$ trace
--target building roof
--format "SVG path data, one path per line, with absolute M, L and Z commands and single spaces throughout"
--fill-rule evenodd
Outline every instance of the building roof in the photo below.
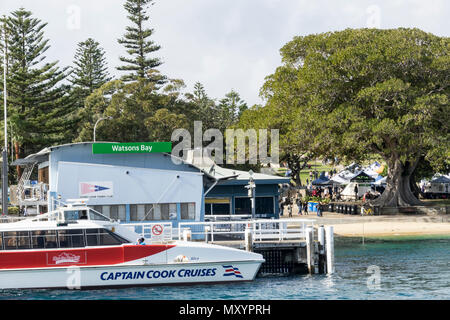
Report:
M 169 153 L 163 153 L 163 154 L 179 161 L 184 164 L 199 170 L 201 172 L 209 179 L 223 183 L 230 184 L 246 184 L 250 178 L 249 172 L 245 171 L 235 170 L 221 167 L 216 164 L 209 158 L 203 159 L 201 162 L 197 161 L 193 161 L 193 157 L 188 155 L 186 160 L 175 156 Z M 34 154 L 29 155 L 22 159 L 18 159 L 11 163 L 11 165 L 15 165 L 24 166 L 35 163 L 40 163 L 48 161 L 50 153 L 55 149 L 71 147 L 77 145 L 90 145 L 95 142 L 79 142 L 77 143 L 72 143 L 48 147 Z M 288 183 L 291 179 L 273 175 L 258 173 L 253 173 L 252 176 L 256 183 L 261 184 L 271 184 Z M 94 143 L 118 143 L 116 142 L 105 142 L 102 141 Z
M 194 153 L 194 150 L 187 150 L 187 154 L 186 161 L 194 165 L 213 177 L 217 180 L 222 180 L 221 186 L 225 184 L 230 185 L 232 184 L 237 185 L 247 184 L 250 178 L 250 172 L 222 167 L 216 164 L 213 159 L 204 155 L 198 158 Z M 283 177 L 262 173 L 256 173 L 252 172 L 252 177 L 256 184 L 278 184 L 289 183 L 290 179 L 289 177 Z
M 441 176 L 437 178 L 432 180 L 431 183 L 450 183 L 450 179 L 445 176 L 441 175 L 443 176 Z

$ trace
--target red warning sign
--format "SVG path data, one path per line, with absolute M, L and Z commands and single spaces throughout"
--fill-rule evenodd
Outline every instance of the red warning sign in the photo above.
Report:
M 163 230 L 163 226 L 159 224 L 152 226 L 152 234 L 156 236 L 158 236 L 162 234 Z

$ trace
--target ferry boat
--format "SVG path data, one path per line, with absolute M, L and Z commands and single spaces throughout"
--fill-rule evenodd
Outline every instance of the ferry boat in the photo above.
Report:
M 243 281 L 250 281 L 254 279 L 261 265 L 264 261 L 262 255 L 237 249 L 200 242 L 175 240 L 161 238 L 164 234 L 164 224 L 127 225 L 110 219 L 83 204 L 70 204 L 50 212 L 16 222 L 0 223 L 0 289 L 51 288 L 81 289 L 110 287 L 208 283 Z M 143 238 L 150 243 L 136 244 L 136 237 L 142 237 L 146 226 L 153 234 L 153 238 Z

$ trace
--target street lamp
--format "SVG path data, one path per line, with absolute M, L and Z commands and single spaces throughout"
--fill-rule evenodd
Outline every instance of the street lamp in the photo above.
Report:
M 100 121 L 108 119 L 109 120 L 110 120 L 113 118 L 110 116 L 106 117 L 102 117 L 97 120 L 94 126 L 93 139 L 94 143 L 96 140 L 96 129 L 97 125 Z
M 254 173 L 251 169 L 249 172 L 249 184 L 244 187 L 248 189 L 248 196 L 250 197 L 251 205 L 251 209 L 252 219 L 255 219 L 255 199 L 255 188 L 256 188 L 253 176 Z

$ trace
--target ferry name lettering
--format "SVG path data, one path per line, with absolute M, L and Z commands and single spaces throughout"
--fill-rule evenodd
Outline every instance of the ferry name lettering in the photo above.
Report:
M 159 270 L 139 271 L 108 272 L 104 272 L 100 274 L 100 279 L 104 281 L 109 280 L 125 280 L 146 279 L 170 278 L 203 277 L 211 277 L 216 275 L 217 268 L 206 268 L 202 269 L 186 269 L 174 270 L 165 270 L 161 271 Z

